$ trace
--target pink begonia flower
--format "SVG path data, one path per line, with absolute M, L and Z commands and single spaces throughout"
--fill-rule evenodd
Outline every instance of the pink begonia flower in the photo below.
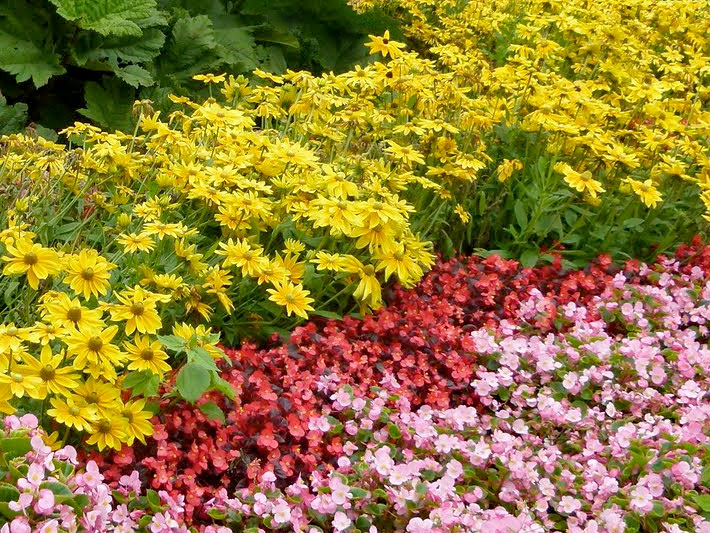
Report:
M 12 520 L 9 526 L 10 533 L 32 533 L 32 529 L 29 523 L 25 517 L 17 517 Z
M 176 520 L 170 517 L 168 513 L 164 513 L 158 512 L 153 516 L 149 527 L 152 533 L 170 533 L 177 529 L 179 525 Z
M 51 490 L 47 489 L 40 489 L 39 493 L 39 497 L 34 507 L 35 512 L 39 514 L 49 514 L 54 510 L 55 500 L 54 494 Z
M 75 448 L 71 445 L 67 445 L 55 452 L 55 456 L 57 459 L 66 461 L 74 465 L 78 465 L 77 456 L 77 452 Z
M 90 488 L 94 488 L 100 484 L 103 481 L 104 477 L 100 472 L 97 465 L 95 461 L 91 460 L 86 465 L 85 473 L 82 475 L 77 477 L 81 479 L 81 483 L 86 486 Z
M 332 524 L 336 531 L 343 531 L 350 527 L 351 521 L 344 512 L 340 511 L 335 513 Z
M 57 533 L 59 529 L 59 523 L 56 519 L 52 519 L 42 524 L 39 528 L 34 531 L 37 533 Z
M 44 441 L 40 435 L 36 435 L 31 438 L 30 442 L 32 448 L 38 455 L 44 456 L 50 454 L 52 451 L 51 447 L 47 446 Z
M 19 421 L 21 426 L 26 428 L 33 429 L 37 428 L 39 423 L 38 418 L 33 414 L 29 413 L 20 417 Z
M 571 514 L 581 509 L 581 503 L 576 499 L 570 496 L 563 496 L 560 501 L 557 507 L 558 511 L 565 514 Z
M 276 504 L 272 510 L 273 516 L 273 520 L 278 524 L 285 524 L 291 520 L 291 510 L 287 502 L 281 499 L 279 499 Z
M 136 494 L 140 494 L 141 490 L 141 483 L 138 471 L 134 470 L 130 475 L 131 476 L 123 475 L 119 480 L 119 485 L 123 487 Z
M 423 519 L 419 517 L 413 517 L 409 522 L 406 527 L 406 531 L 409 533 L 428 533 L 432 531 L 434 526 L 434 522 L 430 518 Z
M 45 469 L 44 465 L 38 463 L 34 463 L 29 466 L 28 472 L 26 478 L 29 483 L 35 487 L 38 487 L 45 477 Z
M 274 473 L 271 471 L 266 471 L 262 476 L 262 482 L 268 483 L 272 483 L 276 481 L 276 477 Z
M 34 499 L 34 495 L 29 492 L 24 492 L 20 494 L 17 502 L 13 501 L 9 502 L 8 506 L 12 511 L 17 512 L 24 512 L 25 509 L 31 505 Z

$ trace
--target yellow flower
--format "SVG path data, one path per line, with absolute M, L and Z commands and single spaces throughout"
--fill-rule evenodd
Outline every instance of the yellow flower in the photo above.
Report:
M 72 367 L 60 367 L 65 358 L 64 353 L 53 354 L 48 344 L 42 348 L 39 360 L 29 354 L 23 354 L 22 359 L 27 367 L 27 374 L 36 376 L 41 379 L 41 383 L 37 388 L 37 395 L 38 399 L 43 399 L 50 393 L 64 396 L 68 396 L 78 385 L 78 376 L 73 373 Z
M 52 408 L 48 409 L 47 413 L 58 422 L 81 431 L 86 431 L 90 429 L 92 424 L 97 418 L 95 407 L 87 405 L 84 401 L 77 402 L 71 397 L 63 399 L 57 398 L 51 398 L 50 401 Z
M 223 74 L 216 75 L 209 73 L 205 74 L 201 74 L 195 75 L 191 78 L 197 81 L 201 81 L 206 84 L 213 83 L 215 84 L 224 82 L 226 78 L 226 73 L 221 73 Z
M 120 451 L 123 441 L 127 440 L 126 427 L 126 419 L 121 416 L 114 416 L 111 418 L 101 418 L 92 424 L 89 430 L 91 436 L 86 440 L 87 444 L 95 444 L 100 451 L 107 447 Z
M 346 270 L 347 262 L 345 258 L 340 254 L 332 254 L 321 251 L 316 254 L 316 257 L 310 261 L 318 266 L 315 267 L 319 270 L 325 270 L 337 272 L 342 272 Z
M 144 410 L 146 401 L 143 399 L 126 402 L 118 411 L 121 417 L 125 418 L 125 424 L 123 428 L 126 435 L 125 442 L 128 446 L 132 446 L 135 439 L 137 439 L 144 444 L 146 444 L 145 437 L 152 435 L 154 430 L 150 420 L 154 415 L 150 412 Z
M 82 306 L 78 298 L 71 299 L 66 293 L 59 293 L 56 298 L 46 302 L 45 307 L 49 321 L 56 327 L 67 329 L 95 329 L 103 327 L 102 312 L 96 309 L 92 310 Z
M 376 271 L 385 270 L 385 280 L 388 280 L 392 274 L 396 274 L 398 278 L 404 287 L 411 286 L 422 278 L 423 272 L 421 268 L 413 258 L 407 254 L 403 245 L 398 245 L 393 252 L 386 253 L 382 252 L 374 254 L 377 261 Z
M 310 305 L 314 300 L 308 296 L 309 292 L 300 285 L 296 285 L 290 282 L 286 282 L 266 290 L 271 295 L 268 299 L 280 305 L 286 307 L 288 317 L 293 313 L 300 317 L 307 318 L 307 311 L 315 310 Z
M 384 150 L 389 154 L 391 158 L 408 166 L 414 163 L 425 164 L 425 159 L 421 154 L 409 146 L 402 146 L 393 141 L 388 141 L 390 146 Z
M 162 344 L 158 341 L 151 342 L 148 336 L 135 335 L 132 343 L 128 342 L 124 345 L 127 352 L 127 358 L 130 362 L 127 367 L 131 371 L 135 370 L 140 371 L 146 370 L 160 376 L 172 369 L 167 362 L 168 356 L 162 349 Z
M 92 407 L 99 416 L 109 416 L 110 413 L 120 407 L 120 389 L 109 383 L 93 378 L 90 378 L 76 388 L 75 393 L 72 397 L 79 403 L 83 402 Z
M 12 323 L 0 325 L 0 354 L 8 351 L 13 352 L 19 351 L 22 347 L 22 343 L 26 341 L 35 343 L 37 336 L 30 328 L 19 328 L 15 326 L 14 322 L 10 322 Z
M 227 243 L 221 242 L 219 244 L 220 249 L 215 251 L 216 254 L 225 257 L 222 264 L 225 268 L 233 265 L 241 268 L 243 276 L 256 276 L 267 259 L 262 256 L 263 250 L 261 247 L 254 248 L 244 239 L 239 239 L 235 242 L 230 238 Z
M 354 297 L 364 303 L 369 303 L 370 307 L 377 310 L 381 305 L 381 287 L 379 282 L 376 277 L 375 268 L 371 265 L 366 265 L 359 269 L 358 273 L 360 280 L 353 294 Z
M 587 171 L 580 173 L 571 168 L 567 163 L 559 163 L 555 166 L 555 170 L 557 170 L 563 174 L 565 182 L 579 192 L 586 193 L 592 198 L 596 198 L 598 192 L 605 192 L 599 181 L 595 180 L 591 172 Z
M 389 30 L 386 30 L 382 37 L 369 34 L 370 42 L 365 43 L 366 47 L 370 48 L 370 54 L 380 53 L 385 57 L 390 56 L 393 58 L 401 57 L 402 53 L 401 49 L 405 48 L 405 44 L 390 40 L 390 35 Z
M 42 380 L 38 377 L 31 374 L 31 370 L 26 365 L 13 365 L 11 372 L 0 374 L 0 384 L 4 384 L 9 385 L 11 391 L 14 396 L 20 398 L 26 395 L 30 396 L 34 398 L 41 399 L 39 390 L 42 385 Z
M 117 239 L 117 242 L 123 246 L 126 253 L 145 252 L 151 252 L 155 247 L 155 242 L 148 234 L 141 234 L 129 233 L 120 235 Z
M 648 179 L 643 182 L 629 178 L 627 181 L 631 186 L 633 190 L 647 207 L 655 208 L 662 197 L 660 193 L 656 188 L 652 180 Z
M 454 210 L 454 211 L 459 217 L 462 222 L 462 223 L 466 224 L 471 221 L 470 220 L 470 215 L 465 209 L 463 205 L 459 204 L 457 204 Z
M 111 341 L 118 331 L 118 327 L 114 325 L 103 329 L 73 330 L 63 339 L 67 346 L 68 355 L 76 355 L 72 365 L 79 370 L 85 370 L 89 364 L 95 365 L 89 368 L 92 377 L 98 377 L 102 369 L 110 374 L 114 372 L 114 367 L 119 366 L 125 357 Z
M 284 243 L 284 247 L 287 253 L 294 255 L 298 255 L 305 250 L 305 246 L 302 242 L 288 238 L 290 239 L 285 239 Z
M 67 273 L 65 280 L 76 294 L 81 294 L 87 301 L 92 295 L 97 297 L 105 295 L 108 291 L 109 285 L 110 271 L 117 266 L 101 257 L 97 251 L 93 249 L 81 251 L 77 254 L 66 257 L 65 266 Z
M 9 256 L 3 256 L 2 259 L 7 262 L 3 270 L 3 274 L 8 275 L 25 274 L 30 287 L 37 291 L 39 286 L 39 282 L 55 274 L 59 271 L 59 258 L 57 254 L 54 250 L 48 248 L 44 248 L 41 244 L 35 243 L 28 239 L 15 240 L 14 244 L 5 243 Z
M 125 327 L 126 334 L 130 335 L 136 330 L 141 333 L 155 333 L 161 328 L 162 323 L 156 307 L 156 300 L 150 296 L 152 295 L 137 285 L 129 295 L 118 293 L 115 295 L 122 305 L 115 305 L 111 307 L 110 313 L 113 321 L 126 320 Z

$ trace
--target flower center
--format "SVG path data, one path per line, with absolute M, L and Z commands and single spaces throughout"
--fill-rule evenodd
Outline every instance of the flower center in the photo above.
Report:
M 12 336 L 16 336 L 19 332 L 18 328 L 14 326 L 10 326 L 12 327 L 7 328 L 6 333 L 7 335 Z
M 21 383 L 23 380 L 23 376 L 20 374 L 17 373 L 13 373 L 12 372 L 11 377 L 16 383 Z
M 80 307 L 72 307 L 67 311 L 66 315 L 68 319 L 72 322 L 76 323 L 80 321 L 82 317 L 82 312 Z
M 38 263 L 38 257 L 36 253 L 32 252 L 29 252 L 24 255 L 23 260 L 26 265 L 30 266 L 34 265 Z
M 84 280 L 89 281 L 93 279 L 95 274 L 92 268 L 89 267 L 81 272 L 81 276 Z
M 145 308 L 143 304 L 144 303 L 138 302 L 131 304 L 130 310 L 133 315 L 137 316 L 141 316 L 144 312 Z
M 88 404 L 89 403 L 94 404 L 98 404 L 100 399 L 98 393 L 94 391 L 92 391 L 87 394 L 85 398 Z
M 101 337 L 97 336 L 92 336 L 88 341 L 87 345 L 89 349 L 90 350 L 96 352 L 100 351 L 103 345 L 103 341 Z
M 75 406 L 71 406 L 73 407 L 69 408 L 69 413 L 73 416 L 78 416 L 80 413 L 80 409 Z
M 49 381 L 54 379 L 56 373 L 54 367 L 48 364 L 41 369 L 39 373 L 39 377 L 44 381 Z
M 151 361 L 154 357 L 154 353 L 152 349 L 150 348 L 144 348 L 140 353 L 140 358 L 146 361 Z
M 122 416 L 127 419 L 129 423 L 132 423 L 133 421 L 133 413 L 129 410 L 123 410 L 121 413 Z
M 98 423 L 97 427 L 97 431 L 105 434 L 110 433 L 111 429 L 111 423 L 107 420 L 102 420 Z

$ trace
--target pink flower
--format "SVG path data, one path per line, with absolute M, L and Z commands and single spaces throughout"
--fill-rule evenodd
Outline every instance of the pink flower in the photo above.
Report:
M 645 514 L 649 512 L 653 509 L 653 496 L 647 487 L 643 486 L 636 486 L 631 492 L 630 508 L 642 514 Z
M 20 494 L 17 502 L 12 501 L 8 503 L 8 507 L 13 511 L 18 512 L 24 512 L 25 509 L 30 506 L 34 498 L 33 494 L 29 492 L 24 492 Z
M 47 489 L 40 489 L 39 494 L 39 498 L 34 507 L 34 510 L 39 514 L 48 514 L 52 512 L 54 508 L 55 503 L 55 499 L 54 494 L 51 490 Z
M 570 496 L 563 496 L 560 501 L 557 507 L 558 511 L 565 514 L 571 514 L 581 509 L 581 503 L 576 499 Z
M 154 515 L 150 524 L 150 531 L 153 533 L 169 533 L 173 531 L 179 527 L 177 521 L 170 517 L 168 513 L 163 513 L 159 512 Z
M 289 522 L 291 519 L 291 511 L 286 501 L 280 499 L 274 507 L 272 511 L 273 513 L 273 520 L 278 524 L 283 524 Z
M 141 483 L 138 471 L 134 470 L 130 475 L 131 476 L 123 475 L 119 480 L 119 484 L 123 487 L 136 494 L 140 494 L 141 490 Z
M 409 522 L 406 527 L 406 531 L 409 533 L 427 533 L 432 531 L 434 524 L 432 520 L 428 518 L 424 519 L 417 517 L 413 517 Z
M 15 517 L 10 524 L 10 533 L 32 533 L 32 529 L 30 525 L 25 517 Z
M 343 511 L 339 511 L 335 513 L 332 524 L 336 531 L 343 531 L 350 527 L 351 521 Z
M 103 481 L 104 477 L 100 472 L 97 465 L 96 465 L 95 461 L 91 460 L 86 465 L 85 473 L 81 477 L 81 482 L 86 486 L 90 488 L 94 488 Z

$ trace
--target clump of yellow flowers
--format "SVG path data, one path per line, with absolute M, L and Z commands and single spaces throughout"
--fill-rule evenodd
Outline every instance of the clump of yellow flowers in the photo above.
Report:
M 710 3 L 679 0 L 634 0 L 595 2 L 587 0 L 531 0 L 527 2 L 488 0 L 465 2 L 458 0 L 351 0 L 351 5 L 362 12 L 376 6 L 403 20 L 403 29 L 430 61 L 429 67 L 449 74 L 458 88 L 479 112 L 474 117 L 484 143 L 497 142 L 492 130 L 512 128 L 535 134 L 558 164 L 554 168 L 561 180 L 595 206 L 603 200 L 604 194 L 633 193 L 648 209 L 657 207 L 667 192 L 687 182 L 697 185 L 706 208 L 705 219 L 710 218 Z M 507 178 L 512 167 L 508 163 L 498 172 L 500 180 Z

